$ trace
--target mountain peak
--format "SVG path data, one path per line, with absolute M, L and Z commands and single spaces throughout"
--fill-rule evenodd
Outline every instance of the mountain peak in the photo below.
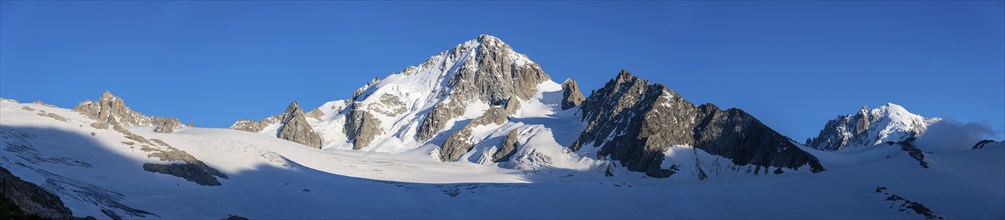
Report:
M 289 113 L 293 112 L 291 111 L 295 111 L 299 109 L 301 109 L 300 108 L 297 101 L 295 99 L 290 105 L 289 103 L 287 110 L 284 112 Z
M 144 115 L 138 112 L 134 111 L 125 104 L 124 100 L 114 95 L 108 91 L 104 91 L 97 103 L 89 100 L 80 103 L 72 110 L 79 113 L 89 118 L 97 120 L 99 122 L 92 126 L 96 128 L 105 127 L 112 125 L 135 126 L 157 126 L 154 132 L 171 133 L 174 127 L 184 127 L 178 119 L 167 117 L 153 117 Z
M 499 38 L 491 35 L 485 34 L 480 34 L 476 39 L 477 41 L 482 43 L 491 42 L 502 42 Z
M 824 128 L 817 137 L 808 139 L 805 145 L 822 150 L 838 150 L 850 146 L 869 146 L 889 141 L 901 141 L 907 138 L 923 134 L 929 125 L 941 120 L 940 118 L 928 118 L 909 112 L 902 106 L 892 103 L 886 103 L 885 105 L 872 109 L 865 105 L 854 115 L 841 115 L 827 123 Z
M 114 95 L 109 91 L 105 90 L 107 91 L 103 92 L 100 98 L 100 100 L 113 100 L 118 99 L 118 97 Z
M 618 80 L 616 81 L 621 81 L 621 82 L 637 78 L 628 71 L 626 69 L 622 69 L 618 74 L 616 78 Z

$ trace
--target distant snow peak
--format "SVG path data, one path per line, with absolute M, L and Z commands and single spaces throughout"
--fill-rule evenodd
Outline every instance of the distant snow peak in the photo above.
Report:
M 833 151 L 855 146 L 869 146 L 889 142 L 895 142 L 902 141 L 908 138 L 922 135 L 930 125 L 941 120 L 940 118 L 927 118 L 910 112 L 900 105 L 889 103 L 871 110 L 865 105 L 854 115 L 842 115 L 828 122 L 816 138 L 807 139 L 806 145 L 817 149 Z

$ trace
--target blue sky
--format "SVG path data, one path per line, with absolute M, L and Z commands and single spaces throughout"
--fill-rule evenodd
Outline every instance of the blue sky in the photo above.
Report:
M 25 101 L 38 100 L 69 108 L 86 99 L 95 99 L 106 89 L 124 98 L 133 109 L 149 115 L 171 116 L 206 127 L 226 127 L 239 118 L 257 119 L 282 112 L 292 99 L 306 106 L 318 106 L 326 101 L 348 98 L 354 90 L 373 77 L 383 77 L 484 33 L 497 36 L 540 64 L 557 82 L 574 77 L 587 94 L 625 69 L 647 80 L 668 85 L 692 102 L 742 108 L 782 133 L 800 141 L 819 132 L 825 122 L 839 114 L 851 114 L 863 105 L 878 106 L 892 101 L 922 115 L 991 124 L 1000 138 L 1005 138 L 1005 5 L 1002 1 L 894 1 L 658 2 L 329 2 L 317 1 L 295 2 L 260 1 L 246 2 L 116 2 L 4 2 L 0 2 L 0 96 Z

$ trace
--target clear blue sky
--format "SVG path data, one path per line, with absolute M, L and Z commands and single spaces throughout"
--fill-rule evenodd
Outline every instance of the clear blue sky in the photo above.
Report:
M 572 77 L 587 91 L 598 88 L 624 68 L 645 79 L 667 85 L 695 103 L 713 102 L 721 107 L 740 107 L 786 135 L 800 141 L 816 134 L 826 121 L 840 114 L 851 114 L 863 105 L 878 106 L 892 101 L 924 116 L 952 118 L 964 122 L 989 122 L 1001 138 L 1005 137 L 1005 8 L 1002 1 L 914 1 L 703 2 L 324 2 L 318 1 L 296 2 L 123 2 L 16 2 L 0 1 L 0 96 L 25 101 L 39 100 L 69 108 L 86 99 L 95 99 L 106 89 L 124 98 L 132 108 L 148 115 L 171 116 L 206 127 L 226 127 L 239 118 L 257 119 L 279 113 L 294 99 L 306 106 L 317 106 L 329 100 L 346 99 L 370 78 L 386 76 L 483 33 L 495 35 L 540 64 L 557 82 Z

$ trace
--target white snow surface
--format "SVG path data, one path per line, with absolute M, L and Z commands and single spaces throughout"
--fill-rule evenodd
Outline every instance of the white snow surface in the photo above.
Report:
M 941 120 L 940 118 L 928 118 L 909 112 L 902 106 L 891 103 L 887 103 L 886 105 L 869 110 L 871 117 L 881 117 L 882 119 L 869 126 L 877 129 L 870 129 L 869 137 L 875 137 L 875 141 L 868 144 L 872 145 L 879 144 L 889 141 L 899 141 L 909 137 L 912 130 L 922 130 L 932 124 Z
M 925 169 L 896 146 L 865 148 L 855 151 L 824 152 L 801 146 L 819 158 L 828 171 L 813 174 L 804 172 L 781 175 L 748 175 L 743 178 L 721 178 L 708 169 L 709 178 L 701 181 L 689 174 L 663 179 L 652 178 L 617 167 L 612 178 L 602 175 L 607 163 L 568 153 L 561 146 L 574 140 L 582 124 L 568 122 L 567 117 L 578 117 L 576 110 L 542 113 L 530 109 L 506 124 L 478 127 L 474 139 L 484 139 L 468 157 L 490 152 L 509 130 L 518 129 L 520 150 L 509 163 L 481 164 L 465 159 L 458 162 L 438 162 L 429 158 L 430 144 L 397 154 L 362 151 L 346 151 L 330 148 L 320 150 L 264 135 L 227 129 L 181 128 L 170 134 L 154 133 L 151 127 L 128 127 L 135 134 L 164 141 L 228 175 L 229 179 L 219 179 L 223 186 L 201 186 L 178 177 L 143 171 L 142 163 L 157 162 L 135 147 L 121 143 L 129 140 L 115 130 L 90 128 L 91 120 L 67 109 L 0 101 L 0 164 L 17 176 L 58 195 L 75 215 L 106 218 L 93 196 L 97 192 L 120 204 L 153 213 L 142 217 L 125 215 L 121 209 L 110 209 L 127 218 L 212 219 L 235 215 L 256 219 L 405 218 L 670 218 L 924 218 L 916 213 L 903 212 L 875 191 L 878 186 L 887 187 L 889 192 L 922 204 L 948 219 L 1005 219 L 1005 171 L 1005 146 L 1000 142 L 987 145 L 984 149 L 924 153 L 930 168 Z M 666 155 L 686 167 L 695 158 L 702 159 L 699 166 L 712 167 L 730 164 L 689 146 L 674 146 Z M 64 122 L 36 114 L 43 110 L 70 119 Z

